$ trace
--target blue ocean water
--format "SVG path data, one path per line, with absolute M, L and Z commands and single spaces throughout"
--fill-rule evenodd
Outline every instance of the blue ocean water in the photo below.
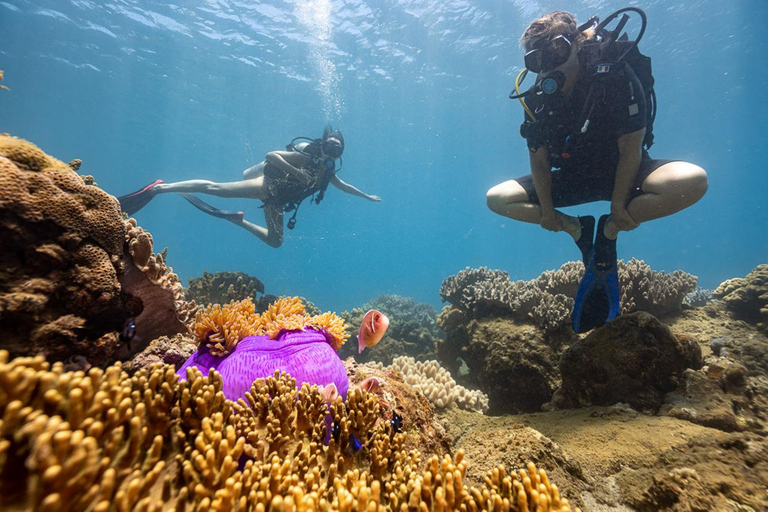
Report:
M 10 91 L 0 91 L 0 131 L 28 139 L 59 159 L 83 158 L 81 173 L 94 175 L 101 188 L 120 196 L 159 178 L 170 181 L 194 178 L 236 182 L 244 170 L 297 136 L 319 137 L 327 121 L 342 129 L 347 143 L 340 178 L 384 200 L 375 204 L 331 188 L 321 205 L 302 204 L 295 231 L 286 230 L 284 246 L 274 250 L 235 225 L 203 215 L 176 195 L 161 195 L 135 217 L 154 236 L 157 251 L 169 247 L 169 263 L 184 280 L 207 271 L 239 270 L 263 279 L 267 293 L 304 295 L 323 309 L 347 309 L 386 292 L 404 295 L 438 306 L 440 281 L 468 265 L 504 269 L 517 279 L 530 279 L 580 255 L 568 236 L 494 215 L 485 206 L 485 192 L 495 184 L 529 172 L 527 148 L 518 133 L 522 115 L 520 104 L 507 98 L 523 58 L 517 40 L 529 22 L 549 10 L 568 9 L 582 21 L 594 14 L 604 16 L 626 5 L 620 0 L 539 1 L 533 0 L 268 1 L 182 0 L 175 3 L 129 0 L 1 0 L 0 5 L 0 66 Z M 657 270 L 683 269 L 700 277 L 699 286 L 713 288 L 724 279 L 744 275 L 768 256 L 766 144 L 768 129 L 766 42 L 762 32 L 767 6 L 762 0 L 673 2 L 657 0 L 631 3 L 647 11 L 649 26 L 640 48 L 653 59 L 659 104 L 653 157 L 689 160 L 709 171 L 710 191 L 698 204 L 674 216 L 645 224 L 619 238 L 619 257 L 643 259 Z M 216 207 L 244 210 L 249 221 L 264 224 L 258 201 L 209 198 Z M 608 203 L 595 203 L 568 210 L 599 214 L 608 211 Z

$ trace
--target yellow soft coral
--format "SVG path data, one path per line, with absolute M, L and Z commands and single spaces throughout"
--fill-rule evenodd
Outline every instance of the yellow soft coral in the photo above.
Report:
M 208 345 L 211 353 L 217 356 L 228 355 L 242 338 L 256 333 L 260 317 L 255 312 L 255 305 L 249 297 L 241 301 L 233 301 L 223 307 L 219 305 L 210 305 L 204 310 L 197 313 L 193 329 L 195 337 L 199 343 Z
M 305 308 L 299 297 L 280 297 L 262 314 L 255 313 L 255 307 L 250 298 L 240 301 L 234 301 L 224 306 L 216 305 L 208 306 L 204 311 L 198 312 L 193 330 L 199 343 L 208 345 L 212 354 L 218 356 L 223 356 L 232 352 L 239 341 L 248 335 L 265 335 L 275 340 L 281 331 L 293 331 L 302 330 L 308 327 L 326 331 L 333 339 L 331 344 L 337 351 L 349 337 L 343 319 L 330 312 L 311 317 L 306 314 Z

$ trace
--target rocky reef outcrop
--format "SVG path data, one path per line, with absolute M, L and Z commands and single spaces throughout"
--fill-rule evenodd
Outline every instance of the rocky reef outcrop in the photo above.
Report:
M 81 162 L 75 161 L 68 165 L 48 155 L 28 141 L 0 134 L 0 236 L 3 240 L 3 250 L 0 254 L 0 347 L 15 355 L 44 354 L 50 361 L 84 357 L 94 364 L 104 364 L 117 359 L 126 360 L 146 347 L 153 338 L 186 331 L 187 309 L 178 279 L 152 251 L 151 236 L 123 219 L 116 199 L 97 187 L 86 183 L 75 171 Z M 132 325 L 130 337 L 119 337 L 130 317 L 135 318 L 135 336 Z
M 553 396 L 552 403 L 558 407 L 579 407 L 593 405 L 611 405 L 621 401 L 640 411 L 656 412 L 663 403 L 664 395 L 676 389 L 686 369 L 690 368 L 697 369 L 702 365 L 701 349 L 695 341 L 685 337 L 675 337 L 670 329 L 649 313 L 635 313 L 620 317 L 572 344 L 564 352 L 559 363 L 559 367 L 562 384 Z
M 760 264 L 744 278 L 736 278 L 725 281 L 714 292 L 715 297 L 724 301 L 727 306 L 737 317 L 755 325 L 768 336 L 768 264 Z

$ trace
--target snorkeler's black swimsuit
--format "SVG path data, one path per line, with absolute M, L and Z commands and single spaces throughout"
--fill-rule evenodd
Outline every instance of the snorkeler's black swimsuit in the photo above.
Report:
M 312 178 L 310 186 L 301 183 L 292 175 L 267 162 L 264 168 L 265 185 L 269 194 L 263 201 L 266 206 L 294 207 L 304 199 L 318 193 L 315 201 L 319 203 L 331 180 L 335 175 L 335 164 L 327 167 L 324 161 L 320 160 L 316 162 L 314 160 L 309 167 L 302 169 Z
M 611 201 L 619 158 L 618 139 L 623 135 L 637 131 L 646 126 L 646 104 L 642 86 L 631 68 L 622 66 L 601 79 L 605 80 L 605 94 L 598 98 L 586 134 L 579 133 L 584 121 L 583 110 L 593 79 L 590 68 L 582 67 L 579 79 L 569 99 L 565 99 L 561 108 L 557 109 L 557 121 L 553 129 L 555 134 L 545 148 L 548 152 L 552 166 L 552 197 L 555 207 L 563 207 L 603 200 Z M 655 169 L 672 160 L 653 160 L 644 150 L 642 159 L 630 199 L 642 194 L 641 184 Z M 540 203 L 530 174 L 515 179 L 526 191 L 531 202 Z M 543 103 L 543 95 L 525 99 L 529 107 L 540 118 L 547 110 Z M 566 138 L 570 134 L 573 140 L 566 147 Z M 568 159 L 562 156 L 564 151 L 569 155 Z M 532 120 L 526 112 L 526 121 Z

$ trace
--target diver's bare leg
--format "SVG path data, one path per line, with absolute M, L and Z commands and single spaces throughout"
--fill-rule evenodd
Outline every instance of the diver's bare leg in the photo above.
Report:
M 272 206 L 264 206 L 264 213 L 267 226 L 266 228 L 257 225 L 243 219 L 234 223 L 247 230 L 272 247 L 277 248 L 281 246 L 283 241 L 283 211 L 281 208 Z
M 177 192 L 196 193 L 200 193 L 229 198 L 239 198 L 264 199 L 266 192 L 263 175 L 259 177 L 236 182 L 219 183 L 207 180 L 189 180 L 172 183 L 165 183 L 156 185 L 152 188 L 152 192 L 156 194 Z
M 706 172 L 700 167 L 687 162 L 678 161 L 665 164 L 653 171 L 642 183 L 643 194 L 633 199 L 627 206 L 627 211 L 634 221 L 638 224 L 670 215 L 678 212 L 694 204 L 703 197 L 708 188 L 708 181 Z M 619 231 L 609 219 L 605 227 L 605 233 L 608 238 L 615 238 Z
M 539 224 L 542 216 L 541 207 L 536 203 L 531 202 L 525 189 L 515 180 L 508 180 L 491 188 L 487 193 L 487 206 L 497 214 L 528 223 Z M 573 217 L 556 210 L 556 215 L 561 220 L 564 230 L 576 241 L 581 237 L 581 225 L 577 217 Z

